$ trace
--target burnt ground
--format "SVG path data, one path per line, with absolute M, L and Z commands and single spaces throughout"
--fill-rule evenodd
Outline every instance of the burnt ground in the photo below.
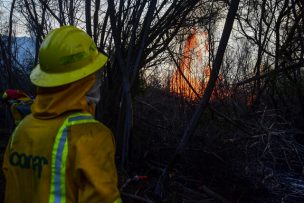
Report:
M 3 158 L 7 143 L 8 143 L 10 135 L 10 132 L 12 132 L 13 126 L 13 121 L 10 114 L 9 114 L 8 110 L 4 104 L 0 102 L 0 116 L 1 114 L 0 121 L 0 161 L 1 165 L 0 176 L 0 202 L 3 202 L 4 196 L 4 191 L 5 181 L 2 169 Z
M 296 137 L 303 137 L 304 133 L 283 117 L 280 111 L 273 109 L 266 108 L 252 112 L 238 110 L 236 115 L 227 111 L 228 105 L 223 108 L 221 104 L 211 103 L 212 107 L 223 113 L 231 120 L 240 126 L 233 125 L 228 120 L 211 111 L 207 111 L 203 117 L 190 143 L 182 157 L 169 174 L 168 180 L 165 188 L 167 195 L 161 202 L 250 202 L 304 202 L 304 145 L 297 141 Z M 155 186 L 162 171 L 173 156 L 185 128 L 193 113 L 195 106 L 159 91 L 153 90 L 135 99 L 134 110 L 135 118 L 134 122 L 133 153 L 129 176 L 136 175 L 147 175 L 150 179 L 144 183 L 136 183 L 134 189 L 126 188 L 124 192 L 158 202 L 154 195 Z M 128 198 L 128 203 L 133 198 Z
M 8 141 L 9 137 L 9 134 L 4 131 L 3 133 L 3 130 L 0 134 L 0 161 L 2 167 L 3 159 L 3 156 L 5 151 L 6 145 Z M 5 182 L 2 170 L 2 168 L 1 166 L 0 179 L 0 200 L 2 201 L 4 198 L 4 188 Z
M 186 126 L 195 108 L 193 105 L 156 90 L 152 90 L 145 94 L 134 99 L 134 126 L 130 158 L 127 172 L 122 170 L 118 163 L 120 186 L 124 202 L 158 202 L 177 203 L 181 202 L 188 203 L 201 202 L 270 203 L 299 203 L 304 202 L 304 146 L 296 138 L 304 136 L 303 132 L 285 120 L 278 110 L 268 109 L 262 111 L 248 112 L 237 115 L 231 114 L 227 117 L 241 125 L 242 129 L 233 125 L 213 112 L 207 111 L 201 120 L 195 134 L 185 152 L 170 172 L 163 188 L 164 198 L 160 199 L 155 194 L 155 188 L 160 176 L 167 164 L 172 158 Z M 3 154 L 9 135 L 1 131 L 0 159 L 2 164 Z M 0 180 L 0 198 L 3 199 L 4 185 L 3 177 L 1 171 Z M 145 176 L 142 180 L 136 180 L 129 182 L 130 178 L 137 175 Z M 211 104 L 216 109 L 227 114 L 223 109 L 215 104 Z

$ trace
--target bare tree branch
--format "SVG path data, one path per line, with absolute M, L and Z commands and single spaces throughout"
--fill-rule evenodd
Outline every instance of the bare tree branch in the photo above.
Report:
M 219 71 L 221 66 L 224 54 L 226 49 L 233 24 L 238 8 L 239 0 L 232 0 L 229 9 L 224 27 L 214 63 L 207 86 L 194 114 L 191 119 L 183 135 L 182 139 L 179 144 L 173 157 L 167 166 L 164 170 L 159 180 L 155 189 L 155 193 L 158 197 L 163 198 L 166 194 L 166 183 L 167 185 L 169 171 L 171 171 L 174 165 L 180 158 L 186 146 L 188 145 L 189 141 L 193 135 L 196 128 L 199 120 L 201 116 L 205 111 L 206 109 L 218 76 Z

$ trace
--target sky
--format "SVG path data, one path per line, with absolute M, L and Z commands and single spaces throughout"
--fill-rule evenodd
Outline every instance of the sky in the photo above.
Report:
M 7 25 L 7 23 L 9 20 L 9 13 L 11 6 L 11 4 L 12 0 L 0 0 L 0 33 L 3 32 L 2 25 L 5 24 Z M 16 13 L 15 11 L 13 18 L 14 21 L 13 26 L 14 24 L 13 30 L 15 30 L 18 37 L 29 36 L 29 35 L 26 31 L 25 27 L 25 23 L 22 22 L 22 16 L 18 15 L 17 11 Z M 219 40 L 222 33 L 223 23 L 224 25 L 224 20 L 217 23 L 219 24 L 216 27 L 216 33 L 215 38 L 216 38 L 215 42 L 217 46 L 218 43 L 218 39 Z M 236 33 L 234 31 L 230 37 L 229 44 L 228 46 L 233 50 L 238 51 L 236 46 L 238 42 L 232 38 L 235 38 L 232 36 Z M 234 24 L 236 27 L 236 22 Z
M 2 29 L 4 24 L 7 26 L 9 21 L 9 14 L 11 7 L 12 0 L 0 0 L 0 33 L 4 31 Z M 22 16 L 18 15 L 18 14 L 16 11 L 13 16 L 13 22 L 14 20 L 13 27 L 14 25 L 13 30 L 16 32 L 16 36 L 21 37 L 25 36 L 29 36 L 30 35 L 26 32 L 26 28 L 24 26 L 25 23 L 23 23 Z M 1 33 L 3 34 L 5 33 Z

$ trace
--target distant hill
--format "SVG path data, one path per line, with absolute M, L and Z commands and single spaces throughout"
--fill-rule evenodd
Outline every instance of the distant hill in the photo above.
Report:
M 35 41 L 33 38 L 29 37 L 18 37 L 14 39 L 16 40 L 16 45 L 17 46 L 13 47 L 13 51 L 16 51 L 16 57 L 18 62 L 23 65 L 27 65 L 32 61 L 34 60 L 36 49 L 35 45 Z
M 12 39 L 12 51 L 14 55 L 16 60 L 12 59 L 12 66 L 10 67 L 14 74 L 13 79 L 13 83 L 8 87 L 7 80 L 7 76 L 6 67 L 3 66 L 4 64 L 1 58 L 2 54 L 0 54 L 0 97 L 5 88 L 13 88 L 21 89 L 29 93 L 30 93 L 32 87 L 29 80 L 29 75 L 35 64 L 34 63 L 36 49 L 35 46 L 35 42 L 32 38 L 28 37 L 17 37 Z M 7 36 L 1 36 L 1 40 L 5 43 L 7 43 Z
M 35 57 L 36 48 L 35 47 L 35 41 L 33 38 L 24 36 L 25 37 L 17 37 L 12 39 L 12 51 L 16 57 L 17 62 L 23 66 L 27 66 L 31 64 L 33 61 Z M 2 40 L 5 42 L 7 37 L 8 36 L 1 36 Z M 0 61 L 1 63 L 1 59 L 0 57 Z

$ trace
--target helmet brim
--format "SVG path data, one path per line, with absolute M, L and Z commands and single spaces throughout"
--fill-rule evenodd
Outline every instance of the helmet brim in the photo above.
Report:
M 35 85 L 41 87 L 54 87 L 63 85 L 71 83 L 81 79 L 97 71 L 103 67 L 109 58 L 101 53 L 99 53 L 96 57 L 94 61 L 88 65 L 79 69 L 73 71 L 61 73 L 51 73 L 42 71 L 39 64 L 33 69 L 30 75 L 31 82 Z

